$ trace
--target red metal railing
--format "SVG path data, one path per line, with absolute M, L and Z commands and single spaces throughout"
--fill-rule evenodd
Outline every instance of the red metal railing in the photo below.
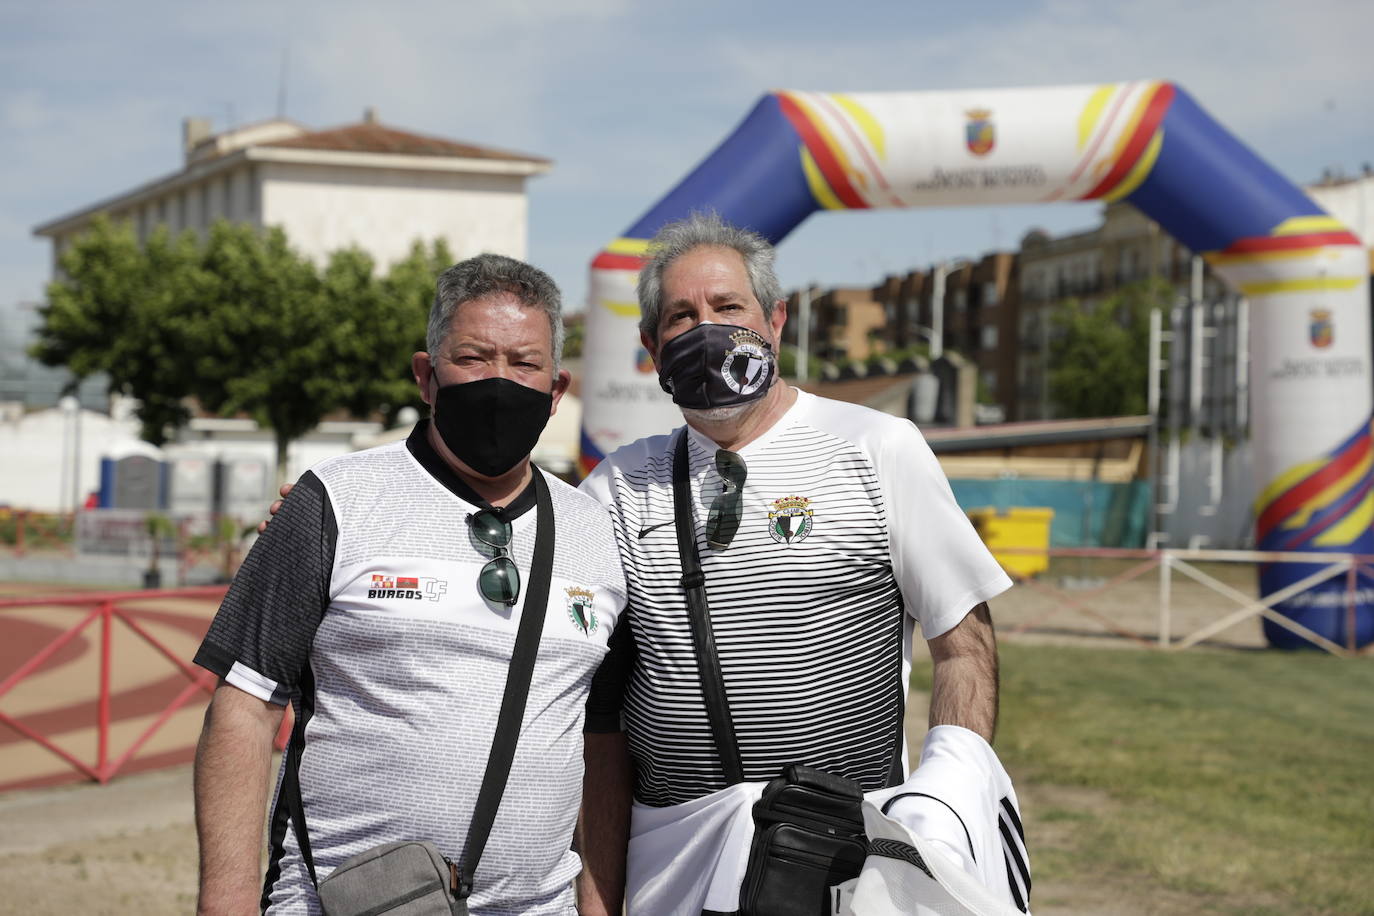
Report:
M 16 718 L 0 710 L 0 722 L 63 760 L 79 773 L 102 784 L 109 782 L 174 715 L 200 692 L 212 695 L 218 681 L 213 673 L 192 665 L 149 632 L 138 618 L 141 611 L 123 606 L 129 602 L 176 598 L 200 598 L 217 600 L 223 597 L 227 586 L 215 586 L 166 590 L 72 594 L 0 600 L 0 628 L 5 610 L 29 607 L 92 607 L 82 619 L 45 645 L 0 682 L 0 700 L 97 621 L 100 627 L 96 725 L 97 731 L 96 759 L 92 762 L 84 761 Z M 113 667 L 113 631 L 116 620 L 121 623 L 184 675 L 188 683 L 120 755 L 111 760 L 111 675 Z M 289 729 L 288 715 L 277 736 L 277 748 L 282 748 Z

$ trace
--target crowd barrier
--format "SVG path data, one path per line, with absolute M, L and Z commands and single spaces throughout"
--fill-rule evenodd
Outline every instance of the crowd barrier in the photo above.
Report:
M 125 767 L 174 714 L 200 693 L 212 694 L 218 681 L 214 675 L 178 655 L 152 634 L 140 619 L 146 611 L 127 606 L 136 601 L 140 606 L 159 599 L 200 598 L 217 602 L 225 595 L 226 585 L 150 591 L 100 592 L 19 598 L 0 599 L 0 628 L 4 625 L 6 613 L 20 608 L 55 607 L 90 608 L 80 620 L 42 647 L 0 682 L 0 704 L 17 685 L 41 670 L 46 662 L 93 625 L 99 627 L 98 665 L 96 675 L 96 748 L 94 761 L 83 760 L 58 745 L 51 735 L 45 735 L 0 709 L 0 723 L 54 754 L 81 775 L 105 784 Z M 111 674 L 114 661 L 112 644 L 115 624 L 122 625 L 149 646 L 186 678 L 186 684 L 119 756 L 112 756 L 110 744 L 111 724 Z M 289 714 L 277 734 L 276 747 L 281 749 L 289 732 Z
M 994 553 L 1017 584 L 1041 592 L 1058 602 L 1048 610 L 1012 626 L 1008 632 L 1020 634 L 1044 627 L 1051 619 L 1068 610 L 1093 620 L 1112 634 L 1148 648 L 1176 650 L 1189 648 L 1259 616 L 1336 656 L 1349 657 L 1372 654 L 1374 643 L 1360 648 L 1357 643 L 1358 577 L 1374 577 L 1374 556 L 1331 552 L 1281 552 L 1242 550 L 1070 548 L 997 548 Z M 1344 644 L 1338 643 L 1274 610 L 1273 606 L 1337 576 L 1344 576 Z M 1153 571 L 1157 574 L 1158 625 L 1154 635 L 1129 629 L 1091 605 L 1091 600 Z M 1052 576 L 1023 575 L 1014 570 L 1015 558 L 1028 556 L 1068 559 L 1135 561 L 1133 565 L 1098 583 L 1082 589 L 1067 589 L 1051 584 Z M 1321 565 L 1320 569 L 1282 589 L 1262 597 L 1254 597 L 1199 568 L 1202 563 L 1237 564 L 1282 564 Z M 1173 593 L 1175 572 L 1238 605 L 1232 610 L 1187 634 L 1174 635 Z
M 1054 565 L 1045 575 L 1027 576 L 1008 570 L 1019 585 L 1051 598 L 1050 608 L 1008 627 L 1012 635 L 1043 630 L 1053 618 L 1070 612 L 1091 619 L 1109 633 L 1148 649 L 1171 651 L 1187 649 L 1254 618 L 1263 617 L 1291 631 L 1325 651 L 1340 657 L 1366 656 L 1374 652 L 1374 644 L 1358 647 L 1355 640 L 1356 588 L 1359 575 L 1374 576 L 1374 555 L 1223 550 L 1063 548 L 1000 548 L 996 553 L 1005 566 L 1015 555 L 1032 554 L 1058 560 L 1126 561 L 1128 567 L 1087 587 L 1072 588 L 1054 584 Z M 80 620 L 45 645 L 0 681 L 0 704 L 14 687 L 40 670 L 46 662 L 90 627 L 99 626 L 99 649 L 95 688 L 97 741 L 94 761 L 83 760 L 54 743 L 53 736 L 43 734 L 0 709 L 0 722 L 55 755 L 81 775 L 104 784 L 116 775 L 172 716 L 198 694 L 213 694 L 217 678 L 166 647 L 139 619 L 145 611 L 128 605 L 171 598 L 198 598 L 219 601 L 226 589 L 225 585 L 152 591 L 98 592 L 0 600 L 0 628 L 8 610 L 58 606 L 90 609 Z M 116 624 L 126 627 L 185 677 L 187 683 L 123 752 L 114 757 L 110 749 L 112 637 Z M 1310 587 L 1343 575 L 1346 592 L 1346 644 L 1339 644 L 1272 610 L 1272 606 Z M 1254 597 L 1200 568 L 1200 564 L 1314 563 L 1314 556 L 1323 568 L 1282 590 L 1263 597 Z M 1152 572 L 1156 572 L 1157 628 L 1154 634 L 1133 630 L 1093 605 L 1094 599 Z M 1176 573 L 1237 605 L 1188 633 L 1174 633 L 1173 598 Z M 276 738 L 277 749 L 283 748 L 291 727 L 288 713 Z

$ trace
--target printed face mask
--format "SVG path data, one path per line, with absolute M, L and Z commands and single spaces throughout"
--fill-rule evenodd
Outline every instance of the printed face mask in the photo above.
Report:
M 702 323 L 667 342 L 660 352 L 660 384 L 678 406 L 691 409 L 704 409 L 739 405 L 758 399 L 766 393 L 775 371 L 775 358 L 771 345 L 756 331 L 733 325 Z
M 442 440 L 455 456 L 483 476 L 496 477 L 504 474 L 529 455 L 548 421 L 552 405 L 552 395 L 504 378 L 494 377 L 476 381 L 439 386 L 433 407 L 433 421 Z

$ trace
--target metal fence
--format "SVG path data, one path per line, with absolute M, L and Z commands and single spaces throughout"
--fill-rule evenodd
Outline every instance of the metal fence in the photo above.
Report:
M 1014 557 L 1034 556 L 1059 562 L 1042 575 L 1027 577 L 1007 569 L 1022 588 L 1048 599 L 1013 617 L 1004 630 L 1016 636 L 1046 630 L 1052 620 L 1071 613 L 1094 622 L 1101 631 L 1146 648 L 1170 651 L 1191 648 L 1260 617 L 1288 630 L 1323 650 L 1344 658 L 1374 653 L 1374 645 L 1357 646 L 1358 583 L 1360 576 L 1374 577 L 1374 556 L 1334 553 L 1167 549 L 1070 549 L 998 548 L 995 553 L 1005 564 Z M 1273 607 L 1319 584 L 1338 578 L 1344 579 L 1344 644 L 1340 644 L 1279 613 Z M 1204 567 L 1221 565 L 1242 570 L 1262 564 L 1296 563 L 1321 568 L 1287 587 L 1266 596 L 1253 595 L 1253 583 L 1244 589 Z M 1126 623 L 1119 594 L 1136 585 L 1127 598 L 1135 621 L 1141 621 L 1140 606 L 1147 595 L 1137 584 L 1154 572 L 1152 628 Z M 1183 619 L 1177 612 L 1180 579 L 1205 591 L 1210 600 Z M 1066 561 L 1080 574 L 1086 568 L 1092 575 L 1062 576 Z M 1111 575 L 1098 574 L 1109 564 Z
M 0 601 L 0 634 L 10 613 L 18 609 L 61 607 L 88 609 L 81 619 L 38 650 L 0 681 L 0 703 L 21 682 L 39 672 L 48 661 L 92 626 L 98 627 L 98 663 L 92 692 L 96 698 L 96 748 L 94 760 L 84 760 L 58 745 L 53 734 L 44 734 L 0 708 L 0 723 L 54 754 L 82 776 L 105 784 L 127 765 L 176 712 L 200 694 L 213 694 L 218 678 L 179 655 L 151 633 L 145 623 L 146 610 L 129 606 L 133 601 L 142 604 L 160 599 L 195 598 L 218 600 L 226 593 L 225 585 L 156 591 L 100 592 L 4 599 Z M 186 684 L 137 737 L 117 755 L 111 748 L 111 673 L 115 664 L 113 638 L 116 626 L 124 627 L 153 649 L 170 667 L 185 676 Z M 281 748 L 289 726 L 285 721 L 276 745 Z

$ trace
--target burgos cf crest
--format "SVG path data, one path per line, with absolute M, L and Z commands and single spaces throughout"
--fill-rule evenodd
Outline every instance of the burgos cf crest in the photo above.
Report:
M 769 375 L 769 357 L 765 349 L 766 341 L 756 332 L 746 329 L 740 329 L 730 335 L 735 345 L 726 355 L 720 370 L 724 382 L 733 391 L 742 395 L 752 394 L 767 382 Z
M 1332 311 L 1324 309 L 1312 309 L 1310 313 L 1309 336 L 1311 344 L 1317 348 L 1327 348 L 1334 342 L 1334 330 L 1331 318 Z
M 811 532 L 813 525 L 813 511 L 809 506 L 809 498 L 798 496 L 786 496 L 773 501 L 772 508 L 768 513 L 769 523 L 769 533 L 775 542 L 791 545 L 804 540 Z
M 599 622 L 594 610 L 594 591 L 576 586 L 564 589 L 567 596 L 567 606 L 569 618 L 576 628 L 587 636 L 594 634 L 597 630 Z
M 965 112 L 968 118 L 966 126 L 966 145 L 970 152 L 977 156 L 982 156 L 992 151 L 995 145 L 995 137 L 994 126 L 990 119 L 992 112 L 987 109 L 974 109 Z

